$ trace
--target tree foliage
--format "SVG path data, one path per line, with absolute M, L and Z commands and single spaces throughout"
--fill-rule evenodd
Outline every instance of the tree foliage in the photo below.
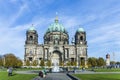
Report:
M 38 64 L 37 60 L 34 60 L 32 64 L 32 66 L 37 66 Z
M 75 61 L 71 61 L 71 66 L 77 66 L 77 62 Z
M 13 54 L 11 53 L 9 54 L 5 54 L 3 58 L 5 64 L 3 65 L 6 67 L 21 67 L 23 63 L 22 64 L 22 60 L 21 60 Z
M 64 66 L 64 62 L 63 61 L 59 61 L 59 66 Z
M 115 65 L 116 62 L 114 61 L 110 61 L 111 66 L 112 65 Z
M 3 66 L 3 58 L 0 58 L 0 66 Z
M 105 60 L 101 57 L 100 56 L 97 60 L 97 66 L 100 67 L 105 65 Z
M 97 58 L 93 57 L 89 57 L 91 58 L 88 58 L 88 67 L 95 67 L 96 66 L 101 67 L 105 65 L 105 60 L 101 57 Z
M 45 66 L 44 60 L 41 60 L 40 62 L 40 66 Z
M 28 60 L 26 60 L 26 66 L 30 66 L 30 61 Z
M 66 66 L 71 66 L 71 62 L 69 60 L 66 64 Z
M 97 66 L 97 58 L 93 57 L 89 57 L 91 58 L 88 58 L 88 65 L 89 67 L 93 67 Z
M 51 60 L 48 60 L 47 62 L 47 66 L 50 67 L 51 67 Z
M 79 64 L 83 67 L 85 67 L 85 60 L 83 59 L 81 59 L 81 64 Z

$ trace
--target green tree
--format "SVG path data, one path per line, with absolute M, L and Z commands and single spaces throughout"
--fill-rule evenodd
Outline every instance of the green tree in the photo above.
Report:
M 23 63 L 21 59 L 18 59 L 17 62 L 17 67 L 21 67 L 23 64 Z
M 59 66 L 64 66 L 64 62 L 63 61 L 59 61 Z
M 105 65 L 105 60 L 101 57 L 99 57 L 97 61 L 97 66 L 99 66 L 100 67 Z
M 51 60 L 48 60 L 47 62 L 47 66 L 50 67 L 51 67 Z
M 40 65 L 41 66 L 45 66 L 44 60 L 41 60 Z
M 17 57 L 13 54 L 11 53 L 7 54 L 5 54 L 4 57 L 4 61 L 5 65 L 3 66 L 8 67 L 21 67 L 22 65 L 22 61 Z
M 73 66 L 77 66 L 77 62 L 75 60 L 73 63 Z
M 0 58 L 0 66 L 3 66 L 3 58 Z
M 37 66 L 38 65 L 37 60 L 34 60 L 32 64 L 32 66 Z
M 88 65 L 89 67 L 93 67 L 97 66 L 97 58 L 93 57 L 89 57 L 91 58 L 88 58 Z
M 114 61 L 110 61 L 111 66 L 112 65 L 115 65 L 116 62 Z
M 85 60 L 83 59 L 81 59 L 81 66 L 84 67 L 85 67 Z
M 71 66 L 71 62 L 69 60 L 66 64 L 67 66 Z
M 30 66 L 30 61 L 28 60 L 26 60 L 26 66 Z
M 120 64 L 120 62 L 116 62 L 116 64 Z

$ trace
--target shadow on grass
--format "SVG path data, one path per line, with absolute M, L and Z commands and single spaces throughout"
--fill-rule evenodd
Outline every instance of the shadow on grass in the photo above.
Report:
M 11 75 L 13 76 L 18 75 L 15 73 L 13 74 Z

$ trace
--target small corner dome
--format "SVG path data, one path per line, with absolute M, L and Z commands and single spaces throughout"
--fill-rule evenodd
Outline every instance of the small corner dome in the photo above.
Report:
M 85 30 L 84 29 L 80 27 L 81 28 L 78 28 L 77 32 L 85 32 Z
M 35 27 L 33 26 L 32 26 L 27 30 L 30 31 L 35 31 Z

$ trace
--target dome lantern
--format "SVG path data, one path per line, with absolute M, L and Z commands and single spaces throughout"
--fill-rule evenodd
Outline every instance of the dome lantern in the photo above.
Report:
M 35 28 L 32 23 L 32 26 L 29 27 L 28 31 L 35 31 Z
M 85 30 L 84 29 L 80 27 L 81 28 L 78 28 L 77 32 L 85 32 Z

